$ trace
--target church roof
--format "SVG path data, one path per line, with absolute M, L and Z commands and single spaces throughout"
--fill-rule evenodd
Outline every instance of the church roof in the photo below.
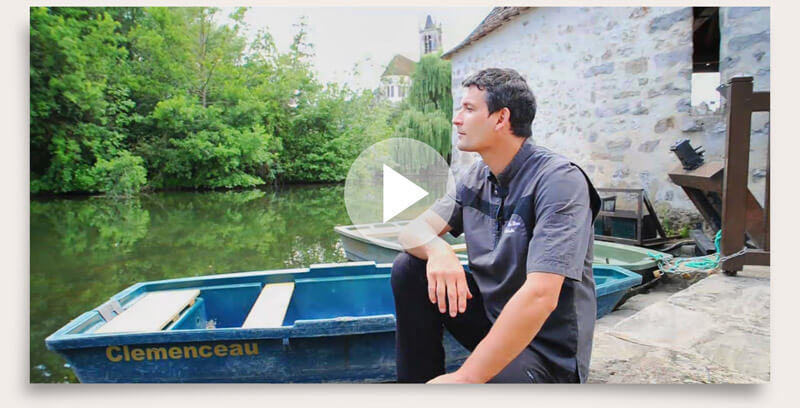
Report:
M 425 30 L 431 29 L 435 27 L 432 21 L 432 19 L 430 15 L 427 15 L 426 23 L 424 29 Z
M 381 77 L 389 75 L 401 75 L 410 76 L 414 72 L 415 66 L 415 62 L 404 56 L 397 53 L 389 63 L 386 68 Z
M 446 52 L 442 56 L 443 59 L 448 59 L 454 54 L 463 48 L 485 36 L 513 19 L 525 11 L 533 7 L 494 7 L 491 11 L 484 19 L 464 40 L 451 50 Z

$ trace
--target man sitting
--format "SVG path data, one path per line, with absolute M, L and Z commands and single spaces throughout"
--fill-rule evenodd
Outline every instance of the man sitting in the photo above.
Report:
M 595 285 L 592 272 L 593 220 L 599 209 L 599 196 L 582 170 L 564 157 L 529 141 L 536 108 L 535 99 L 525 80 L 515 70 L 490 68 L 466 78 L 461 84 L 467 89 L 453 122 L 458 132 L 458 149 L 478 153 L 482 158 L 468 169 L 454 190 L 406 227 L 399 237 L 406 251 L 394 260 L 391 279 L 397 318 L 397 366 L 399 382 L 468 383 L 501 382 L 586 382 L 596 313 Z M 444 374 L 443 326 L 472 353 L 456 372 Z M 439 236 L 448 232 L 455 236 L 465 233 L 471 273 L 465 273 L 453 249 Z

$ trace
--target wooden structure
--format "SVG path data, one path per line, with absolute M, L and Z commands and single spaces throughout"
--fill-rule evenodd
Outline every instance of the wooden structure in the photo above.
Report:
M 96 333 L 113 333 L 159 331 L 180 317 L 181 312 L 192 305 L 200 292 L 197 288 L 187 290 L 178 290 L 147 292 L 134 304 L 96 330 Z
M 656 213 L 648 198 L 645 190 L 641 189 L 617 188 L 596 188 L 601 197 L 602 205 L 596 221 L 595 239 L 599 240 L 608 241 L 624 244 L 648 247 L 660 245 L 680 237 L 676 236 L 668 237 L 659 221 Z M 615 203 L 616 197 L 614 193 L 630 194 L 636 196 L 636 210 L 617 210 Z M 634 227 L 632 237 L 623 237 L 618 231 L 614 232 L 614 224 L 628 224 Z
M 727 131 L 724 162 L 708 162 L 693 170 L 686 170 L 680 167 L 669 173 L 671 180 L 681 186 L 710 226 L 715 230 L 722 229 L 720 248 L 721 269 L 728 274 L 734 274 L 745 265 L 769 265 L 770 179 L 769 154 L 767 160 L 765 206 L 761 206 L 748 188 L 751 117 L 753 112 L 770 112 L 770 92 L 753 92 L 752 77 L 738 77 L 731 79 L 721 92 L 728 102 Z
M 288 282 L 265 285 L 241 327 L 244 328 L 268 328 L 281 327 L 283 323 L 295 286 L 294 282 Z

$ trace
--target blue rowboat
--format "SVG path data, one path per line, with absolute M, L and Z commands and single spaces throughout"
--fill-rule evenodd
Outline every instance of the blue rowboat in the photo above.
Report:
M 46 339 L 46 346 L 65 358 L 81 382 L 381 382 L 395 381 L 394 307 L 390 284 L 391 264 L 357 263 L 313 265 L 309 268 L 237 273 L 156 281 L 136 284 L 111 297 L 109 301 L 77 317 Z M 610 266 L 596 266 L 594 271 L 597 284 L 598 316 L 609 311 L 629 287 L 638 283 L 642 277 L 622 268 Z M 445 339 L 447 370 L 457 369 L 469 353 L 446 332 Z

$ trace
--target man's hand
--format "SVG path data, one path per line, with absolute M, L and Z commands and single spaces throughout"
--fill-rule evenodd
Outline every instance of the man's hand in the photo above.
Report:
M 467 284 L 465 272 L 455 252 L 448 246 L 446 250 L 436 251 L 429 255 L 427 265 L 428 292 L 430 301 L 438 305 L 440 313 L 446 313 L 449 302 L 449 313 L 451 317 L 456 317 L 457 313 L 465 313 L 467 300 L 473 298 Z
M 398 239 L 404 250 L 421 259 L 427 260 L 427 277 L 429 298 L 432 303 L 438 304 L 440 313 L 446 313 L 449 302 L 449 316 L 454 317 L 459 313 L 465 312 L 467 300 L 473 298 L 467 284 L 465 272 L 452 247 L 444 240 L 440 236 L 452 229 L 438 214 L 428 209 L 416 219 L 409 223 L 399 234 Z
M 441 375 L 427 382 L 427 384 L 464 384 L 479 383 L 468 378 L 462 375 L 460 371 L 454 371 L 456 372 Z

